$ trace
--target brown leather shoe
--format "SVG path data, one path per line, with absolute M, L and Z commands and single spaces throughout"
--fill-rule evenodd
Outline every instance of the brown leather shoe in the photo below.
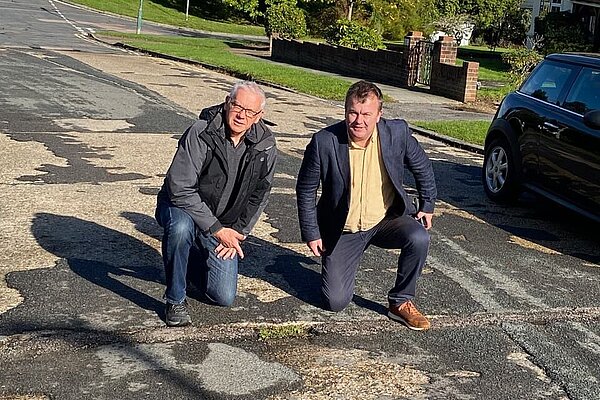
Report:
M 412 301 L 408 301 L 396 306 L 389 306 L 388 317 L 405 325 L 410 329 L 420 331 L 429 329 L 431 325 L 428 319 L 418 311 Z

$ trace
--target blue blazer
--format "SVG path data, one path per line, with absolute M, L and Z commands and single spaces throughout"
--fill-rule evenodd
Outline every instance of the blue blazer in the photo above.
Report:
M 325 248 L 333 248 L 342 233 L 349 208 L 350 192 L 349 141 L 345 121 L 341 121 L 314 134 L 306 149 L 297 180 L 296 189 L 299 220 L 302 238 L 306 242 L 322 238 Z M 414 176 L 422 211 L 432 214 L 437 193 L 432 165 L 424 151 L 412 134 L 405 120 L 388 120 L 381 118 L 377 126 L 384 165 L 396 191 L 396 202 L 388 211 L 388 215 L 402 215 L 416 212 L 403 186 L 405 165 Z M 321 195 L 317 204 L 317 191 L 321 184 Z

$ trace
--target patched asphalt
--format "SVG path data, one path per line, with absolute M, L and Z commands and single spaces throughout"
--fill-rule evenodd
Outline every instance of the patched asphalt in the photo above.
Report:
M 600 249 L 595 228 L 579 217 L 525 194 L 516 205 L 493 205 L 484 196 L 480 181 L 482 155 L 417 135 L 432 160 L 439 191 L 430 255 L 418 287 L 417 304 L 433 321 L 430 332 L 413 332 L 385 317 L 386 294 L 393 280 L 397 252 L 369 248 L 361 264 L 354 301 L 344 312 L 332 313 L 319 308 L 319 263 L 300 241 L 293 188 L 304 148 L 313 132 L 342 118 L 342 105 L 267 86 L 267 120 L 277 136 L 281 156 L 269 205 L 244 247 L 247 256 L 240 266 L 238 297 L 231 309 L 206 305 L 192 286 L 188 292 L 193 326 L 171 329 L 164 326 L 164 276 L 160 252 L 161 230 L 153 219 L 155 197 L 176 147 L 177 138 L 203 107 L 220 102 L 235 79 L 190 64 L 142 56 L 85 42 L 75 52 L 12 47 L 2 49 L 0 60 L 0 121 L 0 184 L 1 188 L 0 253 L 0 398 L 12 399 L 183 399 L 589 399 L 600 398 L 600 308 Z M 441 101 L 418 104 L 409 100 L 386 105 L 386 116 L 428 115 L 467 119 L 475 117 Z M 57 4 L 64 16 L 94 21 L 93 15 Z M 47 2 L 36 0 L 30 14 L 45 19 L 47 13 L 35 9 Z M 102 15 L 92 26 L 117 23 Z

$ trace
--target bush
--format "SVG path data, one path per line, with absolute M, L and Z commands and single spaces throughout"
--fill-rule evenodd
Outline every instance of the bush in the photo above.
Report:
M 541 51 L 545 54 L 556 53 L 570 51 L 588 51 L 592 48 L 588 35 L 586 27 L 580 19 L 576 15 L 569 12 L 552 12 L 536 20 L 536 33 L 540 34 L 544 39 Z
M 509 76 L 514 86 L 518 88 L 531 71 L 543 58 L 543 56 L 535 50 L 523 47 L 518 49 L 512 50 L 502 54 L 502 58 L 505 63 L 509 65 Z
M 353 21 L 349 21 L 344 19 L 336 20 L 336 23 L 328 28 L 325 33 L 325 38 L 328 43 L 336 45 L 354 48 L 365 48 L 375 50 L 384 48 L 382 36 L 374 30 L 363 26 Z
M 408 1 L 392 0 L 369 0 L 362 2 L 356 2 L 359 6 L 358 8 L 364 10 L 365 15 L 362 21 L 367 26 L 374 29 L 382 35 L 385 40 L 403 40 L 407 33 L 411 31 L 422 31 L 425 37 L 429 36 L 434 30 L 431 24 L 437 17 L 437 11 L 434 0 L 412 0 Z
M 306 35 L 307 32 L 305 16 L 302 10 L 297 7 L 295 1 L 291 1 L 270 2 L 266 12 L 265 30 L 268 36 L 270 36 L 274 33 L 277 33 L 281 38 L 295 39 Z

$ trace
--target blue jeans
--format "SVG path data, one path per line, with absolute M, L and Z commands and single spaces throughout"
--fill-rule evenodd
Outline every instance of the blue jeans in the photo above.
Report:
M 231 306 L 235 298 L 237 288 L 238 260 L 237 254 L 233 259 L 224 260 L 216 257 L 215 249 L 219 243 L 217 239 L 211 235 L 199 231 L 192 219 L 183 209 L 166 205 L 160 205 L 156 213 L 157 221 L 164 230 L 162 242 L 162 253 L 166 276 L 166 285 L 165 298 L 168 303 L 181 304 L 186 298 L 186 278 L 188 274 L 188 269 L 193 269 L 193 275 L 200 277 L 200 284 L 198 288 L 209 302 L 223 306 Z

